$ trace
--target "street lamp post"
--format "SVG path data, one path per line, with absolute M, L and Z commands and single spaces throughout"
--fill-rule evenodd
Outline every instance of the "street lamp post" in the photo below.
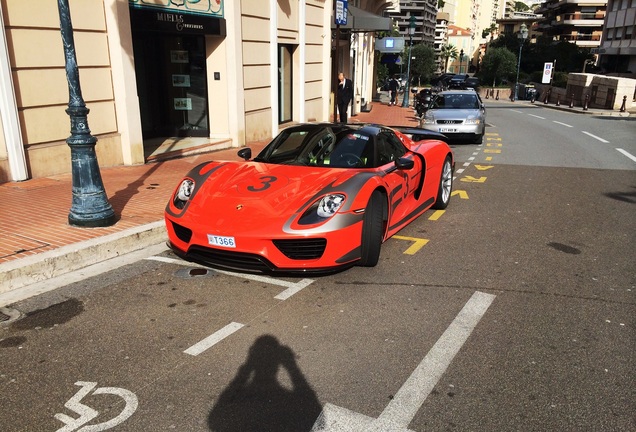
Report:
M 410 77 L 411 51 L 413 37 L 415 30 L 415 18 L 412 14 L 410 18 L 409 29 L 409 45 L 408 54 L 407 73 L 407 77 L 404 95 L 402 105 L 402 107 L 409 107 Z
M 463 73 L 462 68 L 463 58 L 464 54 L 464 50 L 462 48 L 460 51 L 460 62 L 459 69 L 458 73 L 461 74 Z
M 517 73 L 515 85 L 514 97 L 514 101 L 518 100 L 519 75 L 521 58 L 523 44 L 528 36 L 528 30 L 526 25 L 523 22 L 520 27 L 520 30 L 517 36 L 520 42 L 519 54 L 518 59 Z
M 72 186 L 72 203 L 68 218 L 69 225 L 83 227 L 103 227 L 115 224 L 116 218 L 113 208 L 108 201 L 102 181 L 95 150 L 97 138 L 92 136 L 88 124 L 87 117 L 89 110 L 86 106 L 81 93 L 70 12 L 68 0 L 58 0 L 61 33 L 65 57 L 65 66 L 69 92 L 69 103 L 66 112 L 70 116 L 71 126 L 71 135 L 66 141 L 70 148 L 71 152 Z

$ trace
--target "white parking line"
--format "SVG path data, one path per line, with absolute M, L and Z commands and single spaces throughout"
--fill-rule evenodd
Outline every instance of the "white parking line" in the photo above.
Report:
M 244 327 L 244 324 L 233 322 L 194 345 L 184 351 L 184 353 L 189 355 L 196 356 L 200 354 L 213 346 L 222 340 Z
M 361 414 L 327 403 L 310 432 L 357 432 L 361 431 L 370 432 L 407 432 L 409 425 L 428 396 L 437 384 L 449 366 L 490 306 L 494 299 L 494 295 L 479 292 L 475 292 L 440 338 L 395 395 L 377 419 Z
M 292 282 L 263 276 L 248 274 L 237 273 L 214 269 L 213 271 L 218 273 L 265 283 L 280 286 L 287 288 L 286 290 L 274 297 L 280 300 L 285 300 L 309 285 L 315 281 L 311 279 L 303 279 L 298 282 Z M 152 256 L 145 259 L 186 266 L 193 266 L 203 268 L 207 268 L 207 267 L 178 259 L 159 256 Z
M 553 122 L 570 128 L 574 126 L 572 126 L 568 124 L 557 121 L 553 121 Z
M 379 417 L 380 422 L 385 421 L 405 427 L 406 428 L 417 412 L 468 338 L 494 300 L 494 295 L 476 291 L 451 324 L 400 389 L 395 395 Z
M 604 139 L 594 135 L 588 132 L 584 131 L 581 132 L 583 133 L 602 142 L 604 143 L 608 143 L 610 142 Z
M 619 148 L 616 148 L 617 152 L 618 151 L 635 162 L 636 162 L 636 156 L 633 155 L 623 149 Z
M 535 117 L 541 119 L 545 119 L 547 118 L 543 117 L 537 115 L 531 114 L 527 114 L 530 116 Z

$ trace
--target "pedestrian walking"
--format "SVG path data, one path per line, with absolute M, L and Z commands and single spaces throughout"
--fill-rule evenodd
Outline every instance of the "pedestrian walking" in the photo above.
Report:
M 399 89 L 399 83 L 395 77 L 395 76 L 396 75 L 392 76 L 389 82 L 390 101 L 389 105 L 396 105 L 398 89 Z

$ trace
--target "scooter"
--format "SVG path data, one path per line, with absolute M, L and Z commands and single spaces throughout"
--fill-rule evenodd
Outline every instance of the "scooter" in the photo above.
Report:
M 431 100 L 431 91 L 428 89 L 422 89 L 415 97 L 415 109 L 418 117 L 423 117 L 428 107 Z

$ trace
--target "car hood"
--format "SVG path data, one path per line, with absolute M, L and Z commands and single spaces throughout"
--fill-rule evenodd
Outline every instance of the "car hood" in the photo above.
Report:
M 287 220 L 294 215 L 301 214 L 310 206 L 326 194 L 338 192 L 347 194 L 347 200 L 341 211 L 349 211 L 355 195 L 369 178 L 377 174 L 364 170 L 267 164 L 256 162 L 216 162 L 203 166 L 204 170 L 214 171 L 202 184 L 198 184 L 188 209 L 188 214 L 193 217 L 199 217 L 220 226 L 228 223 L 255 224 L 259 225 L 273 222 L 275 220 Z

